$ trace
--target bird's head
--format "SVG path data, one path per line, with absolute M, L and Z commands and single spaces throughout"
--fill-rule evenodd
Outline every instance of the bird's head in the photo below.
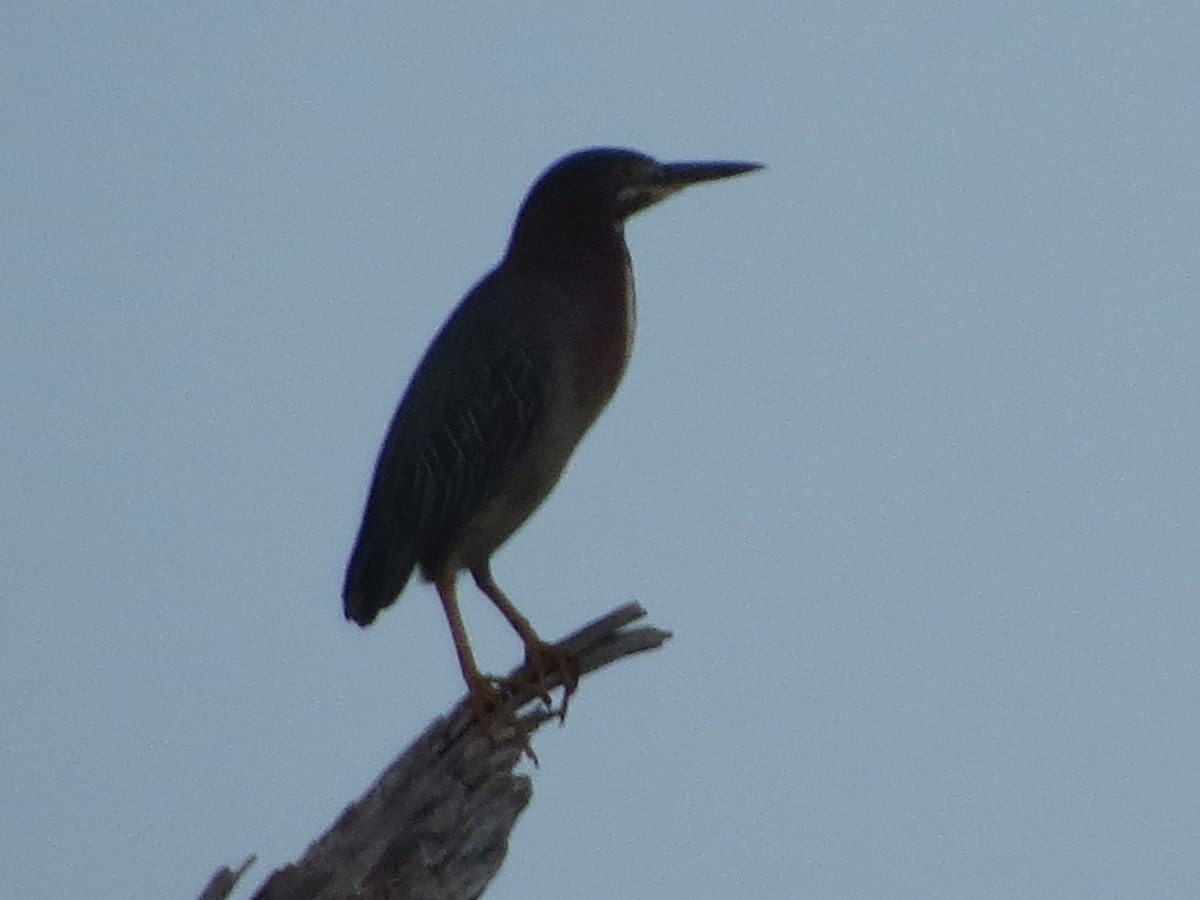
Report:
M 518 218 L 518 229 L 525 220 L 535 220 L 542 226 L 569 228 L 575 223 L 619 225 L 632 215 L 694 184 L 722 179 L 761 169 L 758 163 L 719 161 L 663 163 L 636 151 L 616 148 L 593 148 L 568 155 L 551 166 L 538 180 L 527 195 Z

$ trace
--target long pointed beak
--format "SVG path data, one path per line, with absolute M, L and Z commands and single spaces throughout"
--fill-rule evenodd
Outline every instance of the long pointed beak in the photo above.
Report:
M 660 184 L 664 187 L 679 189 L 694 184 L 727 178 L 755 171 L 763 168 L 762 164 L 750 162 L 734 161 L 689 161 L 687 162 L 663 163 L 659 165 Z
M 618 192 L 616 199 L 616 208 L 622 219 L 641 211 L 692 185 L 731 177 L 755 171 L 764 167 L 758 163 L 735 161 L 686 161 L 688 162 L 659 163 L 644 173 L 640 182 L 629 185 Z

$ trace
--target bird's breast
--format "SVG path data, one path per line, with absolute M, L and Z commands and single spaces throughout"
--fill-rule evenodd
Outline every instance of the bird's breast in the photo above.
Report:
M 596 278 L 580 295 L 584 300 L 574 311 L 572 366 L 573 392 L 582 412 L 593 417 L 598 414 L 612 397 L 622 378 L 632 351 L 636 322 L 635 287 L 627 256 L 620 266 L 611 268 L 609 276 Z

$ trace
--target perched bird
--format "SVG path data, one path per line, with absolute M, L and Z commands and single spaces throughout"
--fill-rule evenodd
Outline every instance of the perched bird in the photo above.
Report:
M 489 558 L 545 499 L 558 480 L 574 448 L 612 396 L 627 364 L 634 330 L 634 285 L 623 229 L 625 219 L 690 185 L 751 172 L 761 166 L 745 162 L 659 162 L 632 150 L 601 148 L 576 152 L 555 163 L 533 186 L 520 209 L 505 256 L 460 302 L 426 352 L 395 413 L 378 458 L 359 533 L 346 570 L 343 594 L 345 616 L 364 627 L 398 598 L 416 568 L 433 583 L 443 605 L 476 718 L 483 720 L 500 705 L 502 684 L 478 671 L 456 601 L 456 574 L 465 569 L 522 638 L 535 692 L 545 697 L 545 675 L 557 670 L 571 692 L 577 674 L 570 659 L 542 640 L 495 583 Z

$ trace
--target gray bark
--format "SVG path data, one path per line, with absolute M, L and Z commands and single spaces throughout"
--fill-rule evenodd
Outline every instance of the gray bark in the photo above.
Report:
M 467 900 L 481 896 L 506 856 L 510 832 L 533 795 L 530 776 L 513 774 L 523 750 L 510 723 L 497 715 L 490 730 L 478 726 L 465 699 L 443 717 L 437 718 L 307 850 L 300 860 L 274 871 L 254 895 L 254 900 Z M 556 645 L 578 657 L 581 677 L 622 658 L 658 648 L 671 634 L 648 625 L 628 627 L 646 614 L 639 604 L 628 604 L 589 624 Z M 537 728 L 563 711 L 549 709 L 536 697 L 524 692 L 512 697 L 509 704 L 532 737 Z M 220 869 L 206 887 L 200 900 L 226 900 L 255 857 L 251 856 L 235 871 Z M 519 680 L 524 673 L 518 668 L 509 678 Z M 551 688 L 562 684 L 552 679 Z

